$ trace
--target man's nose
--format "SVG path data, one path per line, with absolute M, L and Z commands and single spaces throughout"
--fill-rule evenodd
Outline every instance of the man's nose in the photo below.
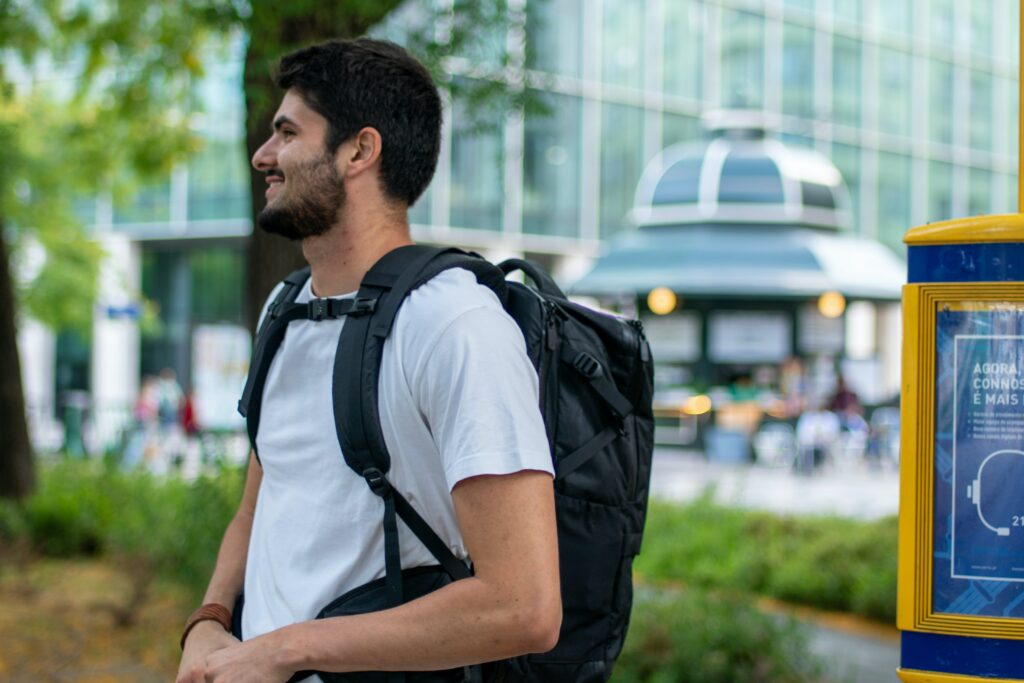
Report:
M 266 141 L 254 154 L 251 160 L 252 166 L 259 171 L 265 171 L 273 167 L 276 163 L 276 154 L 272 142 L 272 138 Z

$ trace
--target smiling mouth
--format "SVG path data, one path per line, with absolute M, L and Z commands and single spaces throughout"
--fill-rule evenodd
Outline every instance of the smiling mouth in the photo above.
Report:
M 268 183 L 268 187 L 265 192 L 266 196 L 268 196 L 280 185 L 284 183 L 284 176 L 278 171 L 271 171 L 266 174 L 266 182 Z

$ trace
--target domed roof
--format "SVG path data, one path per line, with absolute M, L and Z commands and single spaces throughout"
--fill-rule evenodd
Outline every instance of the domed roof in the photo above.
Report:
M 645 169 L 638 186 L 631 218 L 636 226 L 724 223 L 747 223 L 800 225 L 834 230 L 852 227 L 848 191 L 838 170 L 827 157 L 816 151 L 795 147 L 766 136 L 764 130 L 744 122 L 737 125 L 721 124 L 714 130 L 709 141 L 677 145 L 664 149 Z

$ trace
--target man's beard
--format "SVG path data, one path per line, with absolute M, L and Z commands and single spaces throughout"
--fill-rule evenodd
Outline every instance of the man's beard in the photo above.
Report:
M 269 204 L 261 210 L 257 217 L 258 226 L 268 233 L 280 235 L 293 241 L 323 234 L 328 231 L 337 219 L 337 213 L 346 201 L 344 186 L 334 166 L 332 157 L 325 154 L 290 171 L 286 179 L 288 195 L 283 196 L 274 204 Z M 280 186 L 279 193 L 286 188 Z

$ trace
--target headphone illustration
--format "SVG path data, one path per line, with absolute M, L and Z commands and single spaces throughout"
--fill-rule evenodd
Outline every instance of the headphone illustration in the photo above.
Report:
M 1010 528 L 1006 526 L 996 527 L 989 523 L 983 514 L 982 505 L 982 492 L 981 481 L 983 471 L 990 461 L 998 456 L 1007 455 L 1015 455 L 1024 457 L 1024 451 L 1009 449 L 1004 449 L 992 453 L 985 458 L 979 466 L 977 474 L 971 485 L 967 486 L 967 496 L 977 508 L 977 513 L 979 518 L 984 526 L 995 533 L 999 536 L 1010 536 Z

